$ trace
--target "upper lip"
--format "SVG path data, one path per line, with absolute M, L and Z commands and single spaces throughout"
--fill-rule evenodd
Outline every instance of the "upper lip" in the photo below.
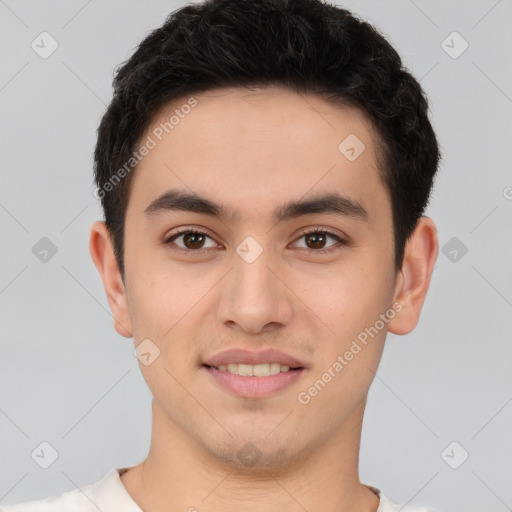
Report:
M 276 349 L 271 348 L 257 351 L 252 351 L 245 349 L 231 349 L 220 352 L 211 356 L 204 361 L 205 365 L 217 367 L 221 365 L 234 364 L 247 364 L 254 365 L 268 363 L 277 363 L 288 366 L 291 368 L 300 368 L 305 366 L 301 361 L 290 355 L 282 352 Z

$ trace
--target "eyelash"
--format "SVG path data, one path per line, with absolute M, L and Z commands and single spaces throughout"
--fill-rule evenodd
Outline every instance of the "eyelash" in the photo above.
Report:
M 337 243 L 325 249 L 306 249 L 310 255 L 311 253 L 320 254 L 326 254 L 338 249 L 342 246 L 348 245 L 348 242 L 328 229 L 322 228 L 323 229 L 315 228 L 316 229 L 303 231 L 300 235 L 297 240 L 307 235 L 322 234 L 328 235 L 336 239 Z M 192 228 L 186 228 L 171 235 L 164 240 L 164 244 L 167 245 L 171 244 L 175 239 L 184 234 L 192 234 L 203 235 L 209 238 L 211 238 L 208 234 L 199 230 Z M 195 250 L 191 249 L 185 249 L 177 246 L 172 248 L 174 250 L 183 251 L 191 254 L 195 253 L 200 254 L 211 249 L 212 248 L 204 248 Z

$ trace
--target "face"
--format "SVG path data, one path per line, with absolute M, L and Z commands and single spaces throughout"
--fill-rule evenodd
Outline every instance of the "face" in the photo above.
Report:
M 335 106 L 314 95 L 301 95 L 273 87 L 254 91 L 235 87 L 194 95 L 194 108 L 181 108 L 189 98 L 161 112 L 142 139 L 156 142 L 139 164 L 133 177 L 125 225 L 125 287 L 131 327 L 136 347 L 144 340 L 152 363 L 139 365 L 164 421 L 181 432 L 207 454 L 236 466 L 252 458 L 251 464 L 271 466 L 288 462 L 340 435 L 349 421 L 361 412 L 381 355 L 389 321 L 395 315 L 396 275 L 393 264 L 393 230 L 390 198 L 378 175 L 375 131 L 361 112 L 346 106 Z M 168 134 L 161 128 L 178 108 L 180 117 Z

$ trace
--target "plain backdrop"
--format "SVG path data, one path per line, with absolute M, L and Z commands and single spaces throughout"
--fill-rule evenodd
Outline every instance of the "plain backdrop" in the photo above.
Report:
M 0 0 L 0 230 L 0 502 L 7 504 L 44 497 L 99 481 L 110 468 L 136 464 L 146 456 L 150 439 L 150 395 L 133 354 L 133 341 L 123 338 L 114 330 L 104 290 L 88 251 L 89 227 L 103 215 L 93 193 L 92 156 L 97 126 L 110 99 L 113 69 L 132 54 L 139 41 L 184 2 L 107 0 L 35 1 Z M 436 221 L 441 249 L 419 325 L 409 336 L 389 336 L 379 371 L 370 391 L 362 438 L 360 472 L 362 481 L 381 488 L 395 503 L 426 504 L 441 511 L 496 512 L 512 510 L 512 378 L 511 374 L 512 264 L 512 67 L 511 0 L 445 2 L 420 0 L 338 2 L 377 26 L 401 54 L 405 64 L 421 82 L 431 101 L 431 114 L 444 156 L 427 214 Z M 59 46 L 48 58 L 43 58 L 30 45 L 45 30 Z M 45 470 L 35 455 L 44 449 L 58 458 Z M 47 261 L 41 261 L 39 247 L 47 247 Z

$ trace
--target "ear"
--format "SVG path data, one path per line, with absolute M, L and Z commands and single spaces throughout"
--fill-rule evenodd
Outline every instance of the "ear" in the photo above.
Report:
M 394 302 L 400 303 L 402 308 L 399 312 L 388 324 L 388 330 L 394 334 L 401 335 L 411 332 L 417 325 L 430 283 L 432 271 L 437 258 L 439 249 L 436 226 L 430 217 L 420 217 L 414 231 L 406 245 L 402 267 L 398 276 L 395 291 Z
M 117 332 L 124 337 L 130 338 L 133 337 L 133 331 L 127 303 L 125 287 L 122 279 L 114 253 L 110 235 L 103 221 L 95 221 L 92 226 L 90 233 L 89 248 L 91 256 L 103 282 L 110 308 L 112 312 L 114 321 L 114 326 Z

